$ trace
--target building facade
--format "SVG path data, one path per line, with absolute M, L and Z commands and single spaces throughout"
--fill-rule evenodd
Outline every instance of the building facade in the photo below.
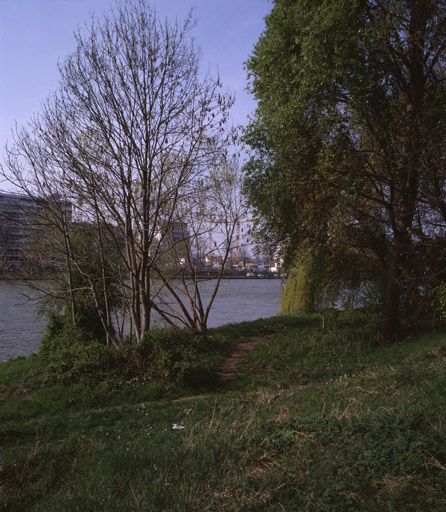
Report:
M 46 210 L 43 201 L 19 194 L 0 192 L 0 272 L 9 272 L 17 270 L 22 267 L 25 259 L 24 250 L 26 243 L 31 242 L 32 236 L 39 230 L 44 230 L 44 220 Z M 63 202 L 63 207 L 67 216 L 71 221 L 71 205 L 67 202 Z

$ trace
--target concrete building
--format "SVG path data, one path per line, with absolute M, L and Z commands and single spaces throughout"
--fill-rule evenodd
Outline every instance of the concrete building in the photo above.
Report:
M 23 252 L 25 243 L 30 239 L 32 233 L 39 229 L 45 229 L 43 221 L 44 217 L 44 204 L 40 201 L 27 196 L 13 193 L 0 192 L 0 272 L 12 271 L 16 270 L 22 266 L 24 261 L 24 256 Z M 67 201 L 64 205 L 68 218 L 71 219 L 71 206 Z
M 159 263 L 168 267 L 176 268 L 185 264 L 190 251 L 190 236 L 187 225 L 184 221 L 175 220 L 170 222 L 161 229 L 156 236 L 157 244 L 159 244 L 156 249 L 159 254 Z M 159 243 L 162 237 L 162 240 L 160 244 Z

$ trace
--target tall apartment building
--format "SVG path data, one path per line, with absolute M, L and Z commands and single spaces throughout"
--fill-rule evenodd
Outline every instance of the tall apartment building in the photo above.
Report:
M 0 192 L 0 272 L 15 270 L 22 266 L 24 259 L 23 251 L 25 242 L 29 241 L 32 232 L 39 228 L 42 229 L 42 215 L 44 206 L 42 202 L 24 195 L 10 193 Z M 65 202 L 64 207 L 70 219 L 71 217 L 71 205 Z

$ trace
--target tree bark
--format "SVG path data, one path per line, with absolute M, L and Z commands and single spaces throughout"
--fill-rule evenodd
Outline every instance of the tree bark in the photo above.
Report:
M 388 269 L 385 276 L 383 300 L 383 314 L 381 331 L 380 336 L 383 341 L 392 343 L 398 339 L 400 323 L 401 275 L 400 271 L 398 253 L 394 250 L 391 255 Z

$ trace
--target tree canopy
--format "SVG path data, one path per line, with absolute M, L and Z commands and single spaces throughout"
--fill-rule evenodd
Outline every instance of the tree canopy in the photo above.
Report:
M 446 84 L 446 2 L 437 0 L 277 0 L 266 20 L 266 27 L 247 63 L 251 90 L 259 104 L 244 137 L 253 150 L 247 168 L 246 191 L 260 218 L 263 233 L 283 246 L 289 256 L 305 247 L 324 262 L 320 277 L 340 281 L 376 281 L 383 291 L 383 338 L 394 339 L 397 335 L 401 310 L 414 312 L 423 301 L 422 297 L 445 273 L 440 261 L 445 252 L 446 202 L 445 184 Z

